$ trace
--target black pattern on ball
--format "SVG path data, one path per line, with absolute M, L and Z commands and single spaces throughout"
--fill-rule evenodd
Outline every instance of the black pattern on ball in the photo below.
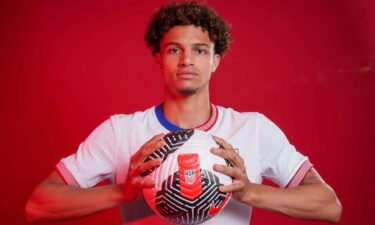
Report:
M 203 190 L 201 195 L 192 200 L 188 199 L 181 195 L 180 188 L 180 180 L 178 172 L 171 175 L 162 183 L 162 190 L 158 191 L 155 199 L 156 208 L 161 215 L 173 223 L 184 224 L 188 224 L 188 225 L 201 223 L 211 218 L 209 212 L 212 202 L 215 207 L 219 207 L 230 193 L 219 192 L 218 187 L 221 185 L 218 177 L 209 171 L 200 169 Z
M 167 144 L 161 148 L 158 149 L 148 156 L 145 161 L 146 162 L 153 159 L 160 158 L 162 159 L 162 163 L 166 160 L 168 156 L 178 150 L 183 144 L 187 142 L 194 133 L 194 129 L 184 129 L 186 130 L 182 130 L 171 132 L 167 134 L 163 137 L 164 142 Z M 152 169 L 142 173 L 142 176 L 146 176 L 151 173 L 152 173 Z

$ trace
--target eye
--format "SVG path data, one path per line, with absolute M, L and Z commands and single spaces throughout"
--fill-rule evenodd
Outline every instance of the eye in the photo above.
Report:
M 199 48 L 195 51 L 200 55 L 204 55 L 208 54 L 208 51 L 204 49 L 200 48 Z
M 180 51 L 180 49 L 176 48 L 171 48 L 167 50 L 168 53 L 173 54 L 178 54 Z

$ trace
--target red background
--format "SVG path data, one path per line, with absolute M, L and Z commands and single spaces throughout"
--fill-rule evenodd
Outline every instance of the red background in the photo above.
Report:
M 375 92 L 375 4 L 371 1 L 360 0 L 346 1 L 234 1 L 208 1 L 216 9 L 232 24 L 234 42 L 211 81 L 211 95 L 213 103 L 241 111 L 260 111 L 280 126 L 294 145 L 303 153 L 308 155 L 326 181 L 336 190 L 344 209 L 341 224 L 372 224 L 370 218 L 375 209 L 374 192 L 374 151 L 372 142 L 375 138 L 374 102 Z M 142 39 L 149 16 L 165 1 L 4 1 L 0 2 L 0 65 L 1 149 L 0 224 L 24 224 L 24 206 L 34 187 L 50 173 L 59 159 L 74 152 L 81 141 L 99 124 L 111 115 L 117 113 L 130 113 L 162 102 L 163 85 L 159 69 Z M 121 224 L 118 212 L 114 209 L 80 220 L 58 224 Z M 252 224 L 300 224 L 300 221 L 256 209 L 253 214 Z

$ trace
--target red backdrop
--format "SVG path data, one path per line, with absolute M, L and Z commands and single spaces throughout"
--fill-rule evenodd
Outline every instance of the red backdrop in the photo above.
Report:
M 223 1 L 208 1 L 215 8 L 232 24 L 234 43 L 211 82 L 212 99 L 214 103 L 242 111 L 261 111 L 280 126 L 298 149 L 309 157 L 323 177 L 336 191 L 343 205 L 344 210 L 341 224 L 373 224 L 369 218 L 375 209 L 373 189 L 375 167 L 373 161 L 375 155 L 372 142 L 375 138 L 374 102 L 375 92 L 375 4 L 371 1 L 277 1 Z M 111 115 L 117 113 L 130 113 L 162 102 L 163 86 L 159 70 L 143 41 L 143 37 L 147 21 L 156 8 L 167 1 L 108 1 L 0 1 L 0 65 L 1 149 L 0 224 L 24 224 L 24 206 L 34 187 L 48 175 L 60 158 L 74 152 L 81 141 L 99 124 Z M 254 210 L 252 224 L 299 224 L 302 222 L 261 210 Z M 80 220 L 61 224 L 121 224 L 118 213 L 115 209 Z

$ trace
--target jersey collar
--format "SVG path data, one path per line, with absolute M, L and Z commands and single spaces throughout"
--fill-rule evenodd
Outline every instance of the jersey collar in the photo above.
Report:
M 161 104 L 155 107 L 155 113 L 158 120 L 163 127 L 170 131 L 176 131 L 181 130 L 183 129 L 174 124 L 167 120 L 168 119 L 164 116 L 162 106 L 164 104 Z M 198 129 L 203 131 L 207 131 L 213 127 L 217 120 L 218 116 L 218 110 L 216 106 L 212 104 L 211 105 L 211 114 L 208 120 L 203 124 L 199 126 L 194 128 L 194 129 Z

